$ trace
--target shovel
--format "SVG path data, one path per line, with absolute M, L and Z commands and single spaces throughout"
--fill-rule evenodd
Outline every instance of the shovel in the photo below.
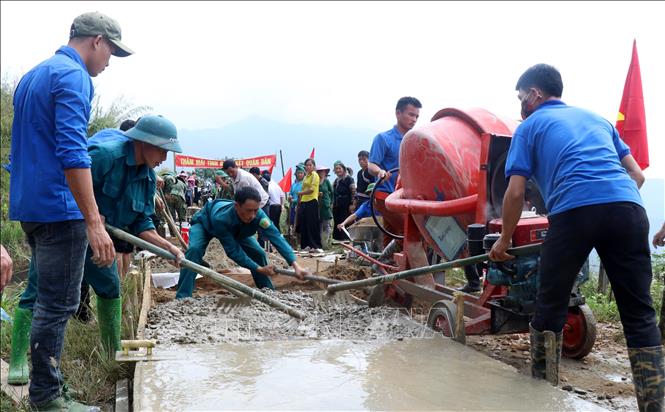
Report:
M 258 300 L 291 316 L 301 320 L 305 318 L 304 314 L 296 309 L 285 304 L 257 290 L 226 276 L 220 274 L 210 269 L 185 259 L 181 259 L 180 266 L 191 270 L 202 275 L 209 277 L 235 295 L 241 297 L 245 297 Z M 117 228 L 106 223 L 105 226 L 110 233 L 117 238 L 149 251 L 159 256 L 169 260 L 175 260 L 175 256 L 171 253 L 159 247 L 125 232 Z M 239 299 L 237 304 L 243 304 Z

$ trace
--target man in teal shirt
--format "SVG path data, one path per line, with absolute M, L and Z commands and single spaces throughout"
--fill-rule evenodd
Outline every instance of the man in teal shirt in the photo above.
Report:
M 174 254 L 179 262 L 184 256 L 181 250 L 158 235 L 149 216 L 154 214 L 154 197 L 156 189 L 156 175 L 153 169 L 165 160 L 167 151 L 181 152 L 174 124 L 160 116 L 143 116 L 135 127 L 123 133 L 131 140 L 116 140 L 90 145 L 89 152 L 92 162 L 91 170 L 94 194 L 99 212 L 107 223 L 129 232 Z M 97 296 L 97 314 L 101 340 L 104 348 L 110 357 L 114 357 L 115 351 L 120 349 L 121 313 L 120 281 L 116 261 L 109 267 L 99 267 L 92 261 L 93 253 L 89 246 L 85 258 L 83 280 L 92 286 Z M 38 274 L 31 265 L 28 285 L 19 302 L 19 307 L 31 310 L 36 299 Z
M 274 265 L 269 265 L 265 252 L 255 237 L 256 232 L 260 230 L 263 237 L 268 240 L 295 271 L 297 277 L 303 279 L 308 272 L 296 262 L 296 257 L 292 249 L 266 214 L 260 209 L 261 195 L 253 187 L 242 187 L 235 192 L 235 201 L 218 199 L 209 203 L 192 217 L 189 238 L 189 246 L 185 256 L 187 260 L 200 264 L 210 241 L 214 237 L 220 241 L 228 257 L 241 266 L 251 271 L 256 287 L 274 289 L 269 277 L 275 275 Z M 195 273 L 188 269 L 182 268 L 180 274 L 176 299 L 191 297 L 195 286 Z

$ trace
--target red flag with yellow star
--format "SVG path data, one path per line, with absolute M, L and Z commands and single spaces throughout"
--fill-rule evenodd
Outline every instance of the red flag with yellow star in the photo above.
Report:
M 630 147 L 632 156 L 633 156 L 642 170 L 646 169 L 649 165 L 649 160 L 647 136 L 645 113 L 640 69 L 636 45 L 636 41 L 634 39 L 631 61 L 625 83 L 617 120 L 616 127 L 623 141 Z

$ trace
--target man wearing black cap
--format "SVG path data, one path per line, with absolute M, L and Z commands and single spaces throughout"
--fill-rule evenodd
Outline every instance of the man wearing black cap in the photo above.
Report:
M 78 16 L 71 25 L 68 45 L 57 50 L 54 56 L 36 66 L 20 80 L 14 96 L 14 113 L 11 154 L 13 165 L 10 183 L 10 219 L 20 221 L 32 250 L 31 267 L 39 274 L 34 312 L 27 309 L 17 309 L 13 328 L 11 362 L 8 380 L 15 384 L 27 383 L 28 367 L 25 353 L 29 342 L 31 348 L 32 372 L 30 400 L 34 409 L 67 409 L 83 405 L 73 403 L 63 392 L 62 375 L 59 368 L 65 330 L 69 317 L 77 311 L 86 247 L 90 246 L 94 263 L 102 267 L 112 266 L 115 255 L 112 241 L 106 232 L 94 197 L 87 144 L 87 130 L 94 91 L 91 77 L 95 77 L 108 66 L 111 54 L 121 58 L 133 53 L 121 41 L 121 29 L 116 21 L 95 11 Z

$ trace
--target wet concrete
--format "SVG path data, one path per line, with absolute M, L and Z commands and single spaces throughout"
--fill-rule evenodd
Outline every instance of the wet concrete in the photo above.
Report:
M 430 410 L 595 411 L 603 409 L 548 384 L 520 374 L 513 368 L 448 339 L 435 337 L 417 339 L 360 341 L 344 340 L 296 340 L 202 345 L 198 344 L 165 346 L 160 344 L 155 352 L 176 359 L 138 363 L 134 386 L 134 406 L 135 410 L 279 410 Z
M 157 340 L 159 344 L 227 343 L 249 341 L 282 340 L 303 338 L 310 339 L 352 339 L 356 340 L 395 339 L 432 336 L 432 331 L 402 315 L 398 309 L 385 307 L 371 308 L 355 304 L 342 304 L 316 305 L 311 296 L 299 291 L 274 291 L 264 290 L 265 293 L 301 311 L 307 315 L 303 321 L 299 321 L 260 302 L 256 301 L 237 307 L 229 307 L 228 300 L 215 295 L 173 301 L 155 306 L 150 312 L 146 333 L 147 338 Z

